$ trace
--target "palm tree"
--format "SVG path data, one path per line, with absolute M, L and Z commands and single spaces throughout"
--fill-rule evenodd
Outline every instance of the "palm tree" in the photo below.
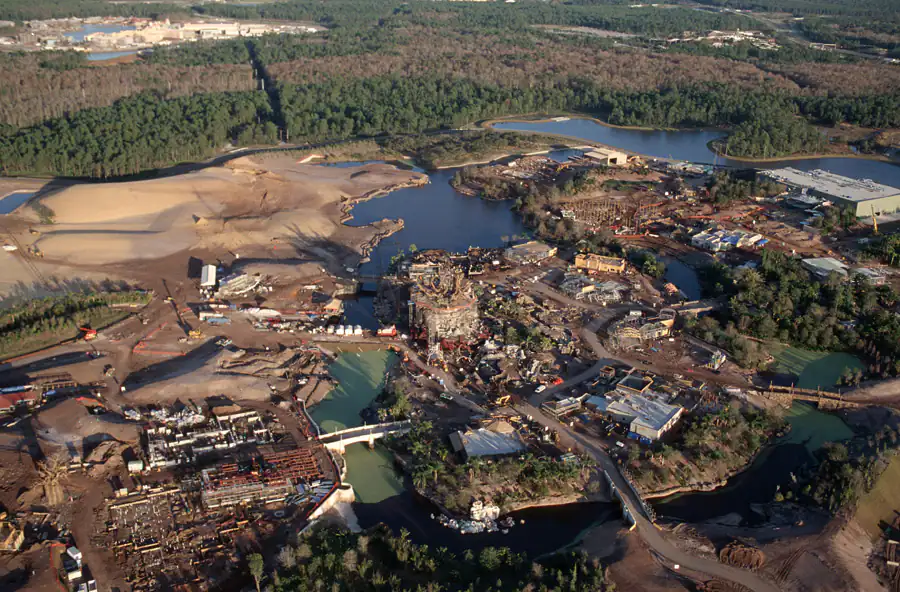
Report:
M 476 456 L 468 459 L 467 464 L 469 471 L 469 480 L 473 481 L 476 476 L 480 473 L 480 471 L 484 466 L 484 460 L 480 457 Z
M 415 487 L 420 490 L 425 488 L 427 485 L 429 472 L 423 467 L 415 469 L 412 475 L 412 480 Z

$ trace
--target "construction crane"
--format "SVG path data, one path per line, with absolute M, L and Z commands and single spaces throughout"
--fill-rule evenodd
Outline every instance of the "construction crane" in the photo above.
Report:
M 81 337 L 85 341 L 92 341 L 96 339 L 98 334 L 96 330 L 88 327 L 79 327 L 79 329 L 82 333 Z
M 162 282 L 167 295 L 165 301 L 171 303 L 177 319 L 177 323 L 184 333 L 186 337 L 194 338 L 193 332 L 191 327 L 185 320 L 182 315 L 175 300 L 172 296 L 167 284 L 166 280 L 163 279 Z

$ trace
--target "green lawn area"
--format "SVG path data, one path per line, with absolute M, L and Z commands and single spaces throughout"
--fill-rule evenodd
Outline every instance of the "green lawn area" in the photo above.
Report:
M 857 507 L 856 518 L 874 542 L 881 534 L 881 529 L 879 525 L 883 522 L 892 523 L 895 515 L 895 511 L 900 509 L 900 499 L 897 494 L 900 490 L 900 456 L 894 456 L 887 468 L 881 475 L 873 489 L 862 496 Z
M 827 388 L 835 386 L 846 368 L 863 368 L 862 362 L 855 356 L 841 352 L 826 352 L 806 350 L 794 347 L 788 347 L 778 344 L 772 344 L 769 349 L 776 361 L 775 371 L 791 374 L 797 377 L 796 387 L 814 389 L 818 387 Z
M 64 341 L 78 337 L 82 331 L 71 327 L 53 331 L 47 331 L 25 336 L 14 341 L 0 346 L 0 359 L 10 358 L 45 348 Z M 101 307 L 84 313 L 88 315 L 88 319 L 84 324 L 91 327 L 100 328 L 113 324 L 129 316 L 131 312 L 127 309 L 107 307 Z

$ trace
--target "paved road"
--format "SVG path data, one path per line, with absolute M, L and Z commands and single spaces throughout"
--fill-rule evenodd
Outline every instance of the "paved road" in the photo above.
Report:
M 650 548 L 673 564 L 678 564 L 685 569 L 703 573 L 715 578 L 740 584 L 756 592 L 779 592 L 778 587 L 754 573 L 693 555 L 680 549 L 666 539 L 660 530 L 647 519 L 637 498 L 615 464 L 604 449 L 590 438 L 575 431 L 540 411 L 539 406 L 548 396 L 581 383 L 598 375 L 603 366 L 615 361 L 597 337 L 597 331 L 623 310 L 636 307 L 625 305 L 607 308 L 571 299 L 540 283 L 524 285 L 523 290 L 548 297 L 568 305 L 582 308 L 597 316 L 582 329 L 582 337 L 591 348 L 598 360 L 592 367 L 557 386 L 546 389 L 543 393 L 534 395 L 530 403 L 522 402 L 513 406 L 517 411 L 550 428 L 557 430 L 560 434 L 590 455 L 611 478 L 622 495 L 635 521 L 637 531 Z
M 593 459 L 612 479 L 619 491 L 623 495 L 636 524 L 636 530 L 649 547 L 673 565 L 678 564 L 682 568 L 706 574 L 711 577 L 740 584 L 756 592 L 779 592 L 779 588 L 755 573 L 726 565 L 713 560 L 698 557 L 680 549 L 666 539 L 662 532 L 642 514 L 641 506 L 615 464 L 604 450 L 590 439 L 544 414 L 530 404 L 522 403 L 513 407 L 521 413 L 530 416 L 536 421 L 560 432 L 562 437 L 573 442 Z

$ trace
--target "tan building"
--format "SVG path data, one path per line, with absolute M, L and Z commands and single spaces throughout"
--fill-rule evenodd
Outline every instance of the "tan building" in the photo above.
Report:
M 608 166 L 623 166 L 627 164 L 627 155 L 624 153 L 619 151 L 598 147 L 584 153 L 584 157 L 595 162 Z
M 616 273 L 624 273 L 626 265 L 624 259 L 591 254 L 578 254 L 575 258 L 575 268 L 595 272 Z

